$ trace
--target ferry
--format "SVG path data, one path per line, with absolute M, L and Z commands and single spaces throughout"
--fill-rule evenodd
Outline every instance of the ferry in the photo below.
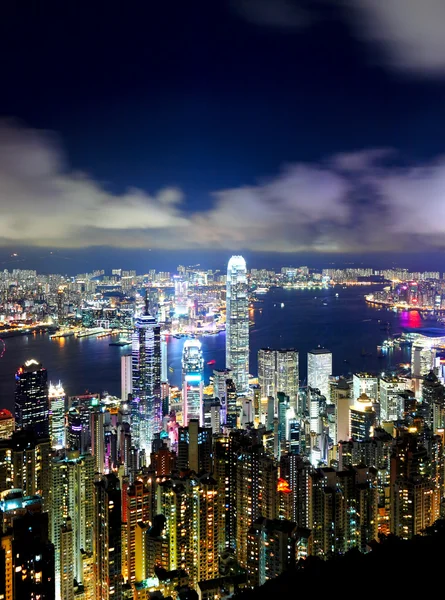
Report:
M 211 359 L 211 360 L 207 362 L 207 365 L 212 366 L 210 365 L 214 365 L 216 364 L 216 360 L 215 359 Z

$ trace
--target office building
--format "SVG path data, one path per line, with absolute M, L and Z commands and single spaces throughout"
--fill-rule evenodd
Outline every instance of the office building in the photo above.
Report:
M 203 375 L 204 363 L 201 342 L 195 339 L 184 341 L 182 357 L 182 383 L 183 405 L 183 425 L 186 427 L 191 419 L 198 420 L 200 425 L 203 426 Z
M 16 381 L 15 402 L 15 411 L 16 425 L 17 429 L 32 429 L 38 437 L 49 437 L 49 420 L 48 391 L 47 372 L 37 360 L 31 359 L 18 369 L 15 377 Z
M 232 256 L 228 263 L 226 295 L 226 367 L 232 371 L 232 375 L 238 396 L 248 395 L 249 389 L 249 325 L 248 302 L 248 292 L 246 262 L 242 256 Z
M 177 468 L 182 471 L 191 470 L 197 473 L 212 473 L 212 429 L 200 427 L 198 420 L 191 419 L 187 427 L 179 428 Z
M 268 348 L 261 348 L 258 352 L 258 382 L 260 386 L 262 398 L 271 396 L 275 398 L 276 394 L 276 354 L 275 350 Z
M 327 399 L 329 399 L 329 379 L 332 374 L 332 353 L 328 350 L 319 348 L 308 352 L 308 376 L 307 381 L 308 387 L 315 389 L 319 389 L 321 394 Z
M 403 398 L 400 394 L 407 389 L 407 381 L 403 379 L 395 377 L 381 377 L 379 383 L 380 407 L 380 421 L 395 421 L 404 418 L 404 402 Z
M 334 433 L 332 437 L 335 445 L 336 445 L 342 440 L 348 440 L 350 436 L 349 411 L 351 404 L 351 387 L 347 380 L 343 378 L 340 378 L 336 381 L 331 383 L 331 401 L 334 405 L 335 416 L 334 419 Z
M 261 397 L 265 398 L 269 396 L 276 398 L 278 392 L 282 392 L 290 397 L 290 405 L 296 409 L 299 386 L 299 357 L 298 352 L 294 349 L 283 349 L 275 350 L 268 348 L 263 348 L 258 351 L 258 380 L 261 390 Z
M 93 408 L 90 415 L 91 451 L 95 461 L 95 471 L 101 474 L 105 472 L 105 411 L 103 406 L 99 405 Z
M 225 425 L 227 417 L 227 381 L 231 379 L 231 371 L 227 369 L 223 370 L 213 370 L 213 379 L 214 397 L 219 400 L 221 407 L 221 425 Z
M 0 409 L 0 439 L 6 439 L 10 438 L 15 430 L 15 421 L 14 417 L 10 411 L 6 409 Z
M 122 543 L 121 524 L 121 492 L 119 488 L 119 481 L 115 474 L 103 475 L 100 480 L 95 482 L 95 491 L 94 496 L 95 508 L 94 515 L 95 519 L 94 532 L 94 559 L 96 590 L 96 600 L 110 600 L 122 598 L 122 564 L 121 547 Z
M 378 392 L 379 388 L 378 383 L 378 377 L 364 372 L 353 374 L 353 391 L 352 395 L 354 401 L 358 398 L 364 393 L 375 402 L 378 400 Z
M 364 392 L 354 403 L 350 408 L 350 421 L 349 425 L 350 435 L 349 437 L 356 441 L 360 442 L 369 440 L 373 435 L 374 426 L 376 425 L 376 421 L 375 404 Z
M 421 378 L 427 375 L 434 367 L 434 362 L 436 354 L 436 350 L 429 344 L 423 344 L 419 342 L 413 344 L 411 348 L 411 354 L 412 376 L 415 378 Z
M 49 403 L 49 423 L 52 448 L 57 450 L 65 447 L 65 421 L 66 399 L 65 392 L 59 381 L 59 385 L 49 385 L 48 395 Z
M 132 406 L 131 410 L 132 420 L 132 439 L 135 446 L 144 450 L 147 456 L 150 454 L 154 435 L 162 430 L 161 375 L 161 342 L 160 327 L 155 318 L 147 314 L 136 319 L 132 342 Z
M 129 401 L 129 395 L 132 394 L 132 387 L 133 383 L 132 376 L 132 355 L 128 354 L 121 357 L 121 400 L 125 402 Z

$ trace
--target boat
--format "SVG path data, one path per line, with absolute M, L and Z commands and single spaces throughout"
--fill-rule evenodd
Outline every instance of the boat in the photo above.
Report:
M 281 308 L 284 308 L 285 304 L 283 303 L 281 303 Z
M 207 362 L 207 365 L 212 366 L 210 365 L 214 365 L 216 364 L 216 360 L 215 359 L 211 359 L 211 360 Z
M 109 346 L 117 346 L 122 347 L 127 346 L 131 344 L 131 341 L 129 340 L 117 340 L 109 343 Z
M 174 372 L 174 370 L 172 366 L 169 367 L 169 372 L 172 373 Z

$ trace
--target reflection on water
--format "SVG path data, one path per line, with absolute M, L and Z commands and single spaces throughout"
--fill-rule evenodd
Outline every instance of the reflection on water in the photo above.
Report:
M 401 332 L 403 328 L 418 328 L 426 324 L 419 312 L 415 311 L 398 313 L 369 306 L 364 302 L 364 295 L 377 288 L 351 287 L 346 289 L 338 288 L 323 291 L 322 297 L 312 290 L 288 290 L 276 289 L 263 296 L 252 312 L 254 326 L 250 328 L 250 371 L 257 375 L 257 352 L 260 347 L 296 347 L 300 352 L 300 379 L 306 379 L 306 353 L 319 345 L 332 350 L 334 374 L 346 374 L 356 371 L 382 372 L 409 360 L 409 348 L 391 348 L 381 357 L 376 348 L 392 333 Z M 0 407 L 13 408 L 14 372 L 26 359 L 35 358 L 43 363 L 48 370 L 49 379 L 55 382 L 61 380 L 68 394 L 77 394 L 89 390 L 93 392 L 106 390 L 120 396 L 120 356 L 130 353 L 130 347 L 109 346 L 110 338 L 59 338 L 51 341 L 45 333 L 6 339 L 6 351 L 0 361 Z M 225 366 L 225 332 L 202 338 L 206 380 L 212 372 Z M 174 385 L 181 385 L 181 357 L 184 340 L 168 337 L 168 352 L 169 377 Z M 216 362 L 207 366 L 208 361 Z

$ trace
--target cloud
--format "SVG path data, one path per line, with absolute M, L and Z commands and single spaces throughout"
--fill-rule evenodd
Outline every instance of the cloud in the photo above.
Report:
M 303 163 L 286 165 L 274 176 L 260 180 L 254 185 L 211 191 L 208 209 L 196 211 L 180 189 L 167 186 L 152 195 L 137 189 L 131 189 L 120 195 L 111 194 L 104 186 L 87 175 L 70 170 L 60 144 L 53 134 L 24 128 L 12 122 L 2 121 L 0 125 L 0 245 L 9 248 L 20 246 L 63 248 L 82 248 L 94 246 L 110 246 L 118 248 L 163 249 L 212 249 L 292 252 L 303 251 L 348 252 L 419 250 L 445 247 L 445 156 L 422 164 L 402 166 L 396 152 L 387 148 L 368 149 L 334 155 L 314 164 Z
M 236 12 L 247 21 L 256 25 L 282 29 L 293 29 L 307 26 L 310 21 L 310 13 L 302 6 L 301 2 L 297 3 L 293 0 L 233 0 L 232 4 Z
M 445 13 L 445 0 L 341 0 L 346 7 L 354 29 L 359 38 L 376 43 L 380 49 L 384 60 L 391 66 L 399 70 L 425 76 L 441 76 L 445 74 L 445 37 L 444 33 Z

